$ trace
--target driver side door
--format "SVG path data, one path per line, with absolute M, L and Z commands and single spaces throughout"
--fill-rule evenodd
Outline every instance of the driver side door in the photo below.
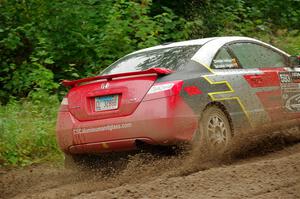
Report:
M 256 69 L 258 72 L 254 74 L 247 74 L 243 76 L 250 86 L 253 93 L 257 96 L 258 100 L 256 103 L 260 103 L 270 119 L 270 122 L 283 122 L 292 119 L 299 118 L 300 114 L 300 72 L 295 69 L 288 68 L 288 57 L 285 55 L 268 46 L 263 46 L 262 44 L 246 42 L 242 42 L 240 43 L 236 43 L 229 45 L 229 49 L 237 59 L 242 68 L 247 69 Z

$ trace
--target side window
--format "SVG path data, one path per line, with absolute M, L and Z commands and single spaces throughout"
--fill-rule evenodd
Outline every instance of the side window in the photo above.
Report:
M 235 59 L 233 59 L 231 55 L 230 55 L 226 49 L 227 48 L 222 47 L 219 51 L 215 57 L 212 62 L 212 68 L 215 69 L 226 69 L 237 68 L 239 67 Z
M 239 62 L 243 68 L 270 68 L 283 67 L 286 65 L 285 62 L 283 55 L 268 48 L 257 44 L 251 43 L 238 43 L 230 45 L 230 48 L 233 52 L 239 61 Z

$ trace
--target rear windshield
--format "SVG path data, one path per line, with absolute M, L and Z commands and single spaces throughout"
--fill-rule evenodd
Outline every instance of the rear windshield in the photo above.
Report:
M 191 45 L 189 46 L 183 46 L 160 49 L 144 52 L 126 56 L 120 59 L 111 65 L 103 71 L 102 71 L 101 75 L 112 74 L 131 72 L 146 70 L 152 68 L 165 68 L 177 71 L 182 69 L 186 63 L 188 63 L 193 56 L 198 50 L 202 46 L 198 45 Z

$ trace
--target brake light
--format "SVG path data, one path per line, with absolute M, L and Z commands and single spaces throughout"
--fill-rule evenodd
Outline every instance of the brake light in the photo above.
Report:
M 152 86 L 150 90 L 149 89 L 148 94 L 151 94 L 164 91 L 171 89 L 174 85 L 174 83 L 167 83 L 165 84 L 160 84 Z
M 65 96 L 61 102 L 60 110 L 59 111 L 63 112 L 68 111 L 68 98 L 66 97 Z
M 182 79 L 177 81 L 157 83 L 156 83 L 151 87 L 147 93 L 147 94 L 144 99 L 144 101 L 149 100 L 165 97 L 176 95 L 177 95 L 180 93 L 183 83 Z

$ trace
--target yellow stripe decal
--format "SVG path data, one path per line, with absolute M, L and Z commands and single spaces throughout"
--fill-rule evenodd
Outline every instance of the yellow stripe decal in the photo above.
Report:
M 234 90 L 228 81 L 223 80 L 223 81 L 214 82 L 211 80 L 209 78 L 210 75 L 204 75 L 206 76 L 202 76 L 211 84 L 226 84 L 226 85 L 229 89 L 228 91 L 224 91 L 212 92 L 208 93 L 208 94 L 213 101 L 233 100 L 237 100 L 237 102 L 238 102 L 251 125 L 252 126 L 254 125 L 252 124 L 248 113 L 245 107 L 241 101 L 239 97 L 235 96 L 236 97 L 230 97 L 218 98 L 214 97 L 214 95 L 221 94 L 233 93 L 235 92 Z M 204 64 L 202 64 L 204 67 L 208 69 L 211 73 L 215 74 L 215 72 L 208 66 Z

